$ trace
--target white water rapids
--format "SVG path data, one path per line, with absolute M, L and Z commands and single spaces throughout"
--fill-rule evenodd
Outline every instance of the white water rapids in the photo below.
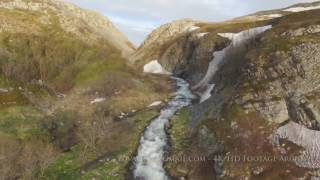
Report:
M 229 39 L 232 41 L 230 45 L 220 51 L 218 51 L 214 52 L 214 56 L 213 60 L 209 63 L 209 66 L 206 74 L 203 78 L 197 85 L 193 87 L 193 89 L 197 89 L 201 91 L 198 93 L 200 96 L 200 102 L 203 102 L 210 98 L 211 94 L 211 92 L 213 89 L 215 85 L 210 83 L 215 74 L 218 70 L 219 66 L 225 58 L 227 54 L 230 54 L 248 43 L 259 35 L 272 27 L 271 25 L 267 25 L 269 26 L 258 27 L 250 29 L 237 33 L 219 33 L 218 35 Z
M 167 135 L 165 130 L 165 126 L 169 121 L 170 118 L 180 109 L 191 104 L 191 102 L 194 97 L 189 88 L 189 84 L 182 79 L 176 78 L 172 78 L 175 79 L 179 88 L 175 94 L 175 96 L 168 104 L 164 109 L 162 109 L 159 116 L 151 122 L 151 123 L 147 128 L 143 136 L 140 140 L 140 146 L 138 150 L 138 154 L 135 159 L 135 164 L 134 175 L 135 179 L 148 180 L 165 180 L 169 179 L 163 167 L 164 157 L 164 149 L 167 144 Z

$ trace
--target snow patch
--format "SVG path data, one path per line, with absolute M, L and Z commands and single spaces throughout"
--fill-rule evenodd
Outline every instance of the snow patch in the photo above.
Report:
M 307 11 L 311 10 L 320 9 L 320 5 L 318 6 L 304 7 L 296 7 L 285 9 L 282 11 L 292 12 L 296 12 Z
M 0 88 L 0 93 L 8 93 L 9 91 L 9 90 L 4 88 Z
M 219 36 L 227 38 L 231 40 L 233 46 L 238 46 L 244 43 L 262 33 L 267 30 L 272 28 L 272 25 L 267 25 L 269 26 L 266 26 L 254 28 L 237 33 L 218 33 Z
M 159 60 L 155 60 L 151 61 L 148 63 L 144 65 L 143 72 L 148 73 L 159 74 L 163 74 L 170 75 L 171 73 L 165 70 L 162 66 L 158 61 Z
M 201 98 L 200 96 L 200 103 L 201 103 L 207 100 L 211 97 L 211 91 L 214 89 L 215 85 L 216 84 L 209 84 L 208 86 L 202 94 L 200 94 Z
M 209 64 L 209 66 L 206 74 L 203 78 L 197 85 L 192 88 L 197 91 L 201 98 L 201 102 L 203 102 L 212 96 L 210 94 L 212 90 L 215 87 L 210 82 L 213 77 L 218 70 L 219 66 L 227 54 L 235 50 L 241 46 L 249 42 L 257 36 L 272 27 L 271 25 L 267 25 L 269 26 L 258 27 L 250 29 L 237 33 L 219 33 L 220 36 L 230 39 L 232 41 L 230 45 L 220 51 L 217 51 L 213 53 L 214 58 L 212 60 Z M 204 91 L 202 89 L 206 88 Z
M 271 18 L 278 18 L 284 16 L 281 14 L 271 14 L 269 15 L 264 15 L 264 17 Z
M 156 101 L 152 103 L 147 107 L 151 107 L 158 106 L 162 104 L 162 101 Z
M 93 100 L 90 102 L 90 104 L 94 104 L 102 102 L 106 100 L 106 98 L 97 98 Z
M 296 165 L 300 167 L 308 168 L 312 169 L 316 169 L 320 168 L 320 131 L 311 130 L 301 125 L 294 122 L 291 122 L 279 128 L 272 137 L 273 143 L 279 147 L 281 147 L 280 145 L 280 141 L 281 139 L 285 139 L 292 142 L 293 143 L 304 148 L 304 150 L 295 160 Z
M 204 32 L 206 33 L 201 33 L 197 34 L 197 37 L 200 38 L 208 34 L 208 32 Z
M 188 28 L 188 31 L 191 32 L 196 30 L 200 28 L 201 27 L 196 26 L 192 26 Z

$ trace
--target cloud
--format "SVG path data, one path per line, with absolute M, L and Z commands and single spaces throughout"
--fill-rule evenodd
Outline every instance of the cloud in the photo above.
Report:
M 139 44 L 146 36 L 153 29 L 162 24 L 178 19 L 185 18 L 189 18 L 206 21 L 220 21 L 240 16 L 258 11 L 285 7 L 296 3 L 309 2 L 313 0 L 242 0 L 116 0 L 66 0 L 85 8 L 93 9 L 109 17 L 121 31 L 127 34 L 130 40 L 137 44 Z
M 132 26 L 124 24 L 120 24 L 116 23 L 116 25 L 120 31 L 121 31 L 127 35 L 130 39 L 130 40 L 137 48 L 139 45 L 145 38 L 151 31 L 152 33 L 152 29 L 145 29 L 134 26 Z
M 109 15 L 108 17 L 117 27 L 117 28 L 128 36 L 135 46 L 139 46 L 140 43 L 144 40 L 146 36 L 154 30 L 158 25 L 159 24 L 155 23 L 152 21 L 139 20 L 124 18 L 117 16 Z

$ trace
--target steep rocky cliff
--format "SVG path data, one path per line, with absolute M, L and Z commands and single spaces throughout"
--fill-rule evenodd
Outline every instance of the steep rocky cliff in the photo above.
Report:
M 130 58 L 130 62 L 137 68 L 141 69 L 142 66 L 152 60 L 159 60 L 160 58 L 176 39 L 189 33 L 197 30 L 199 27 L 195 26 L 198 22 L 188 19 L 178 20 L 161 26 L 155 30 L 151 33 L 137 50 Z M 186 48 L 184 52 L 189 52 Z
M 221 23 L 198 23 L 193 26 L 200 27 L 195 30 L 172 37 L 173 41 L 167 40 L 166 46 L 160 46 L 151 52 L 156 52 L 153 57 L 146 56 L 142 63 L 136 60 L 139 68 L 152 59 L 157 59 L 164 68 L 176 75 L 185 78 L 195 86 L 205 76 L 210 61 L 216 59 L 214 52 L 218 52 L 227 47 L 232 43 L 226 36 L 237 36 L 234 34 L 218 34 L 243 32 L 251 28 L 271 25 L 272 28 L 254 38 L 240 49 L 224 55 L 222 63 L 217 64 L 218 70 L 210 81 L 215 87 L 210 92 L 211 97 L 205 101 L 183 110 L 173 118 L 169 131 L 172 146 L 170 158 L 183 158 L 183 161 L 167 161 L 167 169 L 173 177 L 189 179 L 269 179 L 319 178 L 319 115 L 320 111 L 319 106 L 319 39 L 319 2 L 299 4 L 283 9 L 261 12 Z M 184 157 L 199 158 L 194 161 L 185 161 Z M 143 51 L 143 45 L 138 51 Z M 150 49 L 146 52 L 151 54 Z

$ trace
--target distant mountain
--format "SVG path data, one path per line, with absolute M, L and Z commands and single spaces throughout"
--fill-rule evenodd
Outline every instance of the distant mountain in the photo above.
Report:
M 130 63 L 135 63 L 140 60 L 145 59 L 153 59 L 151 58 L 157 59 L 157 54 L 159 54 L 159 47 L 166 46 L 167 42 L 173 40 L 173 37 L 175 37 L 184 33 L 187 33 L 193 30 L 194 26 L 194 25 L 198 22 L 190 19 L 181 19 L 183 20 L 178 20 L 171 23 L 165 24 L 156 29 L 150 33 L 134 54 L 130 57 Z
M 241 21 L 248 20 L 246 21 L 255 20 L 264 20 L 278 18 L 291 13 L 304 11 L 311 10 L 320 9 L 320 2 L 313 2 L 309 3 L 301 3 L 297 4 L 284 8 L 279 9 L 262 11 L 252 14 L 236 18 L 231 21 Z
M 44 0 L 40 1 L 26 0 L 14 0 L 10 1 L 0 1 L 0 8 L 4 9 L 1 16 L 5 16 L 5 12 L 14 9 L 17 11 L 11 15 L 16 15 L 6 19 L 2 18 L 2 24 L 6 24 L 2 27 L 2 31 L 8 31 L 24 33 L 26 32 L 31 33 L 39 33 L 42 29 L 44 25 L 48 28 L 58 22 L 62 29 L 69 33 L 70 33 L 85 41 L 92 41 L 105 40 L 122 51 L 125 56 L 127 56 L 134 51 L 133 46 L 123 34 L 117 30 L 115 26 L 105 17 L 102 16 L 96 12 L 89 10 L 85 10 L 71 4 L 58 0 Z M 33 17 L 33 21 L 24 17 L 26 19 L 20 18 L 24 13 Z

